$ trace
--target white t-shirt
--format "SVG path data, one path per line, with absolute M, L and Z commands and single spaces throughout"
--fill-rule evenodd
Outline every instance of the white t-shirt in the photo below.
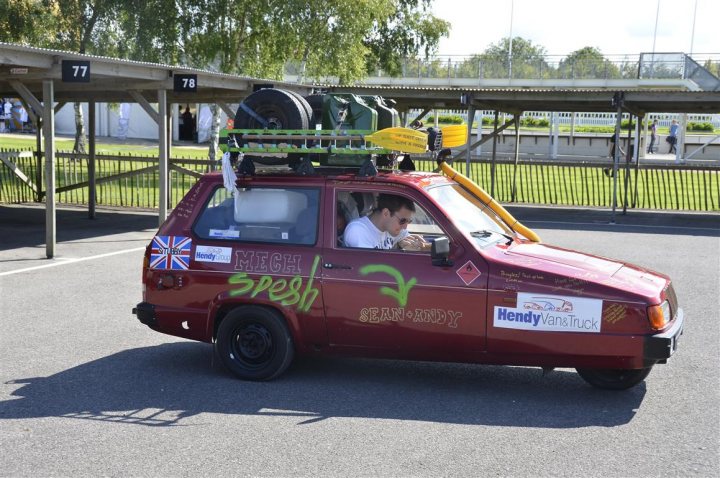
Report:
M 343 243 L 345 247 L 380 249 L 390 249 L 394 248 L 397 242 L 408 236 L 408 232 L 405 228 L 398 236 L 393 236 L 386 232 L 380 231 L 367 216 L 351 221 L 347 226 L 344 232 L 343 239 Z

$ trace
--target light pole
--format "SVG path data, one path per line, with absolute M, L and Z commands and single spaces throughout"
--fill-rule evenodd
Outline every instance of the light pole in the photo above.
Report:
M 653 38 L 653 42 L 651 58 L 650 77 L 651 78 L 653 77 L 654 73 L 655 54 L 658 23 L 659 15 L 660 4 L 660 0 L 657 0 L 657 4 L 655 24 Z
M 513 22 L 514 4 L 514 0 L 511 0 L 510 24 L 509 43 L 508 59 L 509 65 L 509 79 L 512 80 L 512 57 L 513 35 Z
M 692 57 L 694 44 L 694 38 L 696 19 L 698 1 L 696 0 L 695 0 L 694 9 L 693 21 L 692 26 L 691 40 L 690 47 L 689 56 Z
M 654 30 L 652 52 L 654 57 L 654 55 L 656 47 L 656 40 L 657 34 L 658 24 L 660 5 L 660 0 L 657 1 L 656 17 Z

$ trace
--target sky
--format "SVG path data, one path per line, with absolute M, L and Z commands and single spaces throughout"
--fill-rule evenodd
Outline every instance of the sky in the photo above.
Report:
M 586 46 L 598 47 L 604 55 L 629 54 L 635 55 L 645 52 L 652 52 L 657 13 L 657 32 L 654 52 L 691 52 L 691 42 L 693 55 L 715 54 L 715 58 L 720 57 L 720 0 L 434 0 L 433 7 L 434 15 L 450 22 L 452 27 L 449 38 L 441 39 L 438 55 L 469 55 L 482 52 L 488 46 L 510 36 L 512 9 L 512 36 L 531 40 L 534 45 L 542 45 L 550 55 L 565 55 Z M 694 42 L 692 35 L 695 16 Z M 696 2 L 698 12 L 694 16 Z

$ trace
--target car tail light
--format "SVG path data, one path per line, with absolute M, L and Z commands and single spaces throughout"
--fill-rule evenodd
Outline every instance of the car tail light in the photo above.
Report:
M 665 327 L 665 326 L 671 319 L 671 314 L 670 307 L 668 301 L 665 301 L 661 304 L 648 307 L 648 317 L 651 327 L 656 330 L 659 330 Z

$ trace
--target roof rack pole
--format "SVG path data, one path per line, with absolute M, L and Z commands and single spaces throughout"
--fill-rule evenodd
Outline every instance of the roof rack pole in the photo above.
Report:
M 499 112 L 497 109 L 494 112 L 494 129 L 492 135 L 492 147 L 491 180 L 491 191 L 490 195 L 493 196 L 495 195 L 495 186 L 496 164 L 496 157 L 497 137 L 499 130 L 498 126 Z
M 159 227 L 163 223 L 167 216 L 168 210 L 168 205 L 167 201 L 168 195 L 168 158 L 169 154 L 167 142 L 167 128 L 168 124 L 167 117 L 167 92 L 163 89 L 158 89 L 158 112 L 157 116 L 159 145 Z
M 46 218 L 46 258 L 53 258 L 54 256 L 56 241 L 56 215 L 55 192 L 55 144 L 54 135 L 55 131 L 54 116 L 54 87 L 53 80 L 43 80 L 43 125 L 45 140 L 45 168 L 46 190 L 45 198 Z
M 468 112 L 467 116 L 468 120 L 468 131 L 467 142 L 466 144 L 467 148 L 465 174 L 468 178 L 472 178 L 470 170 L 471 156 L 471 150 L 470 146 L 471 140 L 471 134 L 472 126 L 475 114 L 475 107 L 471 102 L 468 107 Z
M 44 109 L 38 112 L 38 118 L 36 124 L 36 149 L 34 158 L 36 163 L 35 180 L 36 187 L 35 192 L 35 201 L 39 203 L 42 201 L 42 162 L 43 140 Z
M 88 131 L 89 135 L 88 142 L 89 149 L 88 168 L 88 180 L 89 184 L 88 189 L 88 217 L 91 219 L 95 219 L 96 194 L 96 176 L 95 172 L 96 152 L 96 107 L 95 100 L 91 99 L 88 103 Z

